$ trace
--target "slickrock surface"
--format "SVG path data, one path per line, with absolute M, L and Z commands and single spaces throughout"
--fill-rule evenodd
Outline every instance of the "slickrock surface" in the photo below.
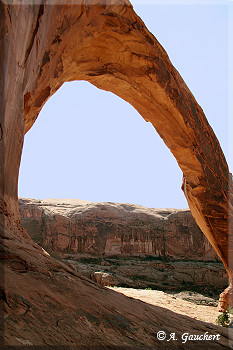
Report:
M 127 256 L 146 254 L 167 258 L 194 260 L 219 260 L 208 240 L 200 230 L 192 216 L 190 210 L 164 209 L 153 209 L 131 204 L 107 203 L 94 203 L 78 200 L 49 199 L 45 200 L 25 199 L 19 198 L 19 208 L 21 221 L 31 238 L 49 252 L 59 252 L 84 253 L 102 256 L 120 255 Z
M 108 288 L 135 299 L 138 299 L 152 305 L 160 306 L 180 314 L 188 316 L 198 320 L 211 323 L 216 324 L 216 320 L 221 313 L 219 312 L 217 307 L 197 304 L 190 301 L 195 297 L 195 293 L 181 293 L 172 295 L 164 292 L 163 291 L 147 290 L 129 288 L 115 287 L 110 287 Z M 196 298 L 203 302 L 203 297 L 197 294 L 196 293 Z M 188 301 L 184 299 L 190 299 Z
M 39 247 L 25 238 L 18 240 L 13 232 L 7 231 L 7 237 L 4 241 L 4 270 L 4 286 L 2 279 L 0 282 L 2 302 L 4 309 L 4 332 L 0 336 L 4 335 L 4 344 L 1 343 L 1 349 L 5 349 L 3 345 L 37 345 L 40 349 L 47 350 L 49 345 L 56 349 L 56 345 L 63 349 L 68 345 L 77 350 L 83 346 L 89 349 L 130 349 L 134 350 L 145 349 L 167 349 L 167 345 L 157 339 L 157 332 L 163 331 L 169 334 L 176 331 L 177 341 L 169 343 L 169 349 L 222 349 L 230 348 L 231 336 L 228 330 L 222 327 L 196 320 L 173 312 L 165 308 L 128 298 L 121 294 L 93 282 L 80 276 L 72 269 L 50 257 Z M 212 335 L 220 334 L 220 339 L 212 341 L 191 341 L 187 344 L 182 343 L 181 337 L 184 332 L 192 334 L 203 334 L 207 332 Z M 2 226 L 0 232 L 2 236 Z
M 0 195 L 1 233 L 2 259 L 4 263 L 4 284 L 1 280 L 1 293 L 5 308 L 5 338 L 8 344 L 23 342 L 37 344 L 82 344 L 87 346 L 95 343 L 105 347 L 109 344 L 141 346 L 158 344 L 155 334 L 161 327 L 168 331 L 176 331 L 179 335 L 184 331 L 221 333 L 221 340 L 211 345 L 211 349 L 226 348 L 228 335 L 226 330 L 167 312 L 159 308 L 145 305 L 141 302 L 130 301 L 124 296 L 119 296 L 75 275 L 60 264 L 42 253 L 40 248 L 35 246 L 21 226 L 18 208 L 18 176 L 24 136 L 33 124 L 45 102 L 65 81 L 86 80 L 100 88 L 113 92 L 131 104 L 148 121 L 152 123 L 176 159 L 184 175 L 182 187 L 193 215 L 202 230 L 222 260 L 230 277 L 230 287 L 221 297 L 221 306 L 233 305 L 232 267 L 233 235 L 233 187 L 232 178 L 219 143 L 200 106 L 170 61 L 165 51 L 134 11 L 129 1 L 108 1 L 93 5 L 89 1 L 73 4 L 50 6 L 46 1 L 38 0 L 35 5 L 27 2 L 23 5 L 11 5 L 7 2 L 0 0 Z M 173 341 L 168 348 L 185 348 L 185 344 Z M 210 343 L 198 342 L 198 349 L 210 349 Z M 189 349 L 197 349 L 197 342 L 189 343 Z

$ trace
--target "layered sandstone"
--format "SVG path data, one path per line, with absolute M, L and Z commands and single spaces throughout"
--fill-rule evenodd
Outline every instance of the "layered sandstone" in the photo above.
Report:
M 33 240 L 49 252 L 64 252 L 88 254 L 103 256 L 120 255 L 127 256 L 143 255 L 143 254 L 166 258 L 193 260 L 217 260 L 218 258 L 210 243 L 200 230 L 192 216 L 190 210 L 160 209 L 146 208 L 138 205 L 114 203 L 94 203 L 78 200 L 37 200 L 20 198 L 19 207 L 21 222 Z
M 229 282 L 227 274 L 222 264 L 214 262 L 191 261 L 175 260 L 165 261 L 152 256 L 138 257 L 124 257 L 120 256 L 108 257 L 94 257 L 89 255 L 85 255 L 65 253 L 57 253 L 53 255 L 75 269 L 81 275 L 89 278 L 103 285 L 116 286 L 122 286 L 130 288 L 134 288 L 145 289 L 149 288 L 155 290 L 175 292 L 173 291 L 197 291 L 203 294 L 216 298 L 227 286 Z
M 182 187 L 193 216 L 223 262 L 230 277 L 230 286 L 221 299 L 222 306 L 233 305 L 232 283 L 233 269 L 232 265 L 233 236 L 232 232 L 233 196 L 233 183 L 225 158 L 215 135 L 198 103 L 170 61 L 165 51 L 134 11 L 128 0 L 99 1 L 82 1 L 77 4 L 57 5 L 38 0 L 34 6 L 30 1 L 21 6 L 0 0 L 0 158 L 0 193 L 2 257 L 5 262 L 4 284 L 0 283 L 5 309 L 5 338 L 10 345 L 23 336 L 21 341 L 48 344 L 93 344 L 93 340 L 103 347 L 114 339 L 114 344 L 139 344 L 156 345 L 155 335 L 162 325 L 168 331 L 176 329 L 178 335 L 185 329 L 190 332 L 194 329 L 210 330 L 207 326 L 173 314 L 165 317 L 158 308 L 154 309 L 125 299 L 117 299 L 114 294 L 86 281 L 45 255 L 30 239 L 20 224 L 17 189 L 19 168 L 25 132 L 32 126 L 45 102 L 64 82 L 74 80 L 86 80 L 98 87 L 115 93 L 135 107 L 144 119 L 152 123 L 176 159 L 184 175 Z M 212 349 L 226 347 L 226 332 L 221 329 L 221 340 L 210 345 Z M 209 348 L 209 344 L 202 342 L 198 348 Z M 169 347 L 178 348 L 174 341 Z M 218 332 L 219 328 L 215 327 L 211 331 Z M 196 348 L 196 344 L 190 344 L 190 348 Z M 99 323 L 100 315 L 104 321 Z
M 104 285 L 122 285 L 130 287 L 145 288 L 152 287 L 160 290 L 201 289 L 214 293 L 221 292 L 228 286 L 228 279 L 223 265 L 219 263 L 219 259 L 207 239 L 199 229 L 189 210 L 165 209 L 158 209 L 146 208 L 138 205 L 107 202 L 108 203 L 96 203 L 80 200 L 67 200 L 49 199 L 45 200 L 25 199 L 19 198 L 19 208 L 22 224 L 32 239 L 50 253 L 70 264 L 81 274 Z

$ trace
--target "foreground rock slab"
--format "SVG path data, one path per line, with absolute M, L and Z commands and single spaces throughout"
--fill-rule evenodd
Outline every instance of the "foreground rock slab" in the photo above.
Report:
M 174 331 L 178 340 L 169 342 L 169 349 L 223 349 L 230 348 L 230 334 L 227 329 L 180 315 L 163 308 L 129 298 L 112 290 L 108 289 L 80 276 L 73 270 L 48 256 L 42 249 L 26 239 L 20 241 L 16 239 L 14 233 L 8 232 L 2 257 L 6 260 L 3 265 L 4 275 L 4 286 L 1 284 L 1 293 L 4 310 L 4 344 L 13 346 L 36 345 L 44 349 L 48 346 L 73 346 L 76 350 L 83 345 L 91 349 L 101 348 L 122 349 L 151 349 L 158 348 L 167 349 L 166 345 L 157 339 L 157 332 L 162 331 L 169 335 Z M 185 332 L 191 334 L 203 334 L 207 332 L 212 335 L 219 335 L 219 340 L 193 341 L 182 343 L 182 336 Z

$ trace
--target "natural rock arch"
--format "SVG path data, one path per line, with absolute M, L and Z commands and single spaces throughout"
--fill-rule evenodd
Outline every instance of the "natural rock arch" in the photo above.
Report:
M 233 236 L 232 232 L 233 194 L 232 177 L 217 139 L 203 112 L 190 91 L 170 61 L 165 51 L 134 11 L 130 3 L 126 0 L 96 5 L 87 4 L 52 6 L 44 4 L 38 5 L 12 6 L 0 4 L 1 21 L 0 38 L 1 65 L 0 69 L 2 97 L 1 110 L 1 139 L 2 155 L 1 180 L 1 204 L 6 228 L 14 229 L 16 233 L 22 231 L 20 227 L 17 200 L 17 181 L 24 134 L 32 126 L 45 102 L 65 81 L 86 80 L 99 88 L 113 92 L 134 106 L 144 119 L 151 122 L 175 157 L 184 175 L 182 187 L 193 215 L 202 230 L 224 263 L 230 279 L 230 288 L 221 297 L 222 305 L 233 304 L 232 287 L 233 278 L 232 255 Z

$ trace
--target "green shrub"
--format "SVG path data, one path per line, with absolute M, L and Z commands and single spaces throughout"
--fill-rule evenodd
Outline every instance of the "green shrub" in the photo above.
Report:
M 224 327 L 228 327 L 230 323 L 229 311 L 228 309 L 226 310 L 218 316 L 217 321 L 216 319 L 216 324 Z
M 94 264 L 98 265 L 101 264 L 102 260 L 102 258 L 100 257 L 81 257 L 79 260 L 80 263 L 87 264 Z

